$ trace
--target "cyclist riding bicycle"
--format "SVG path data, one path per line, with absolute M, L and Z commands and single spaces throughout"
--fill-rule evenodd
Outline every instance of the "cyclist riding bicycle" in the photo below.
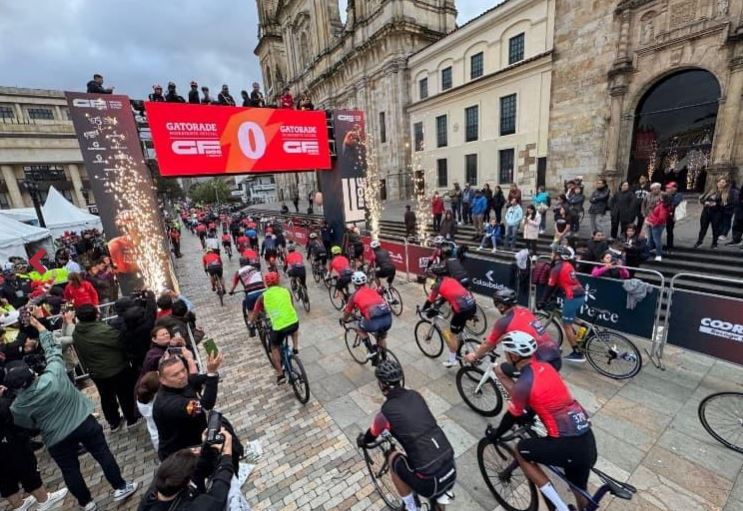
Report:
M 585 290 L 576 275 L 576 271 L 571 262 L 575 257 L 575 253 L 572 248 L 564 246 L 557 246 L 553 253 L 553 266 L 550 272 L 547 287 L 541 300 L 537 306 L 538 310 L 544 308 L 558 288 L 564 293 L 564 298 L 562 310 L 562 321 L 567 338 L 572 348 L 572 352 L 564 358 L 568 361 L 577 362 L 586 362 L 585 355 L 578 350 L 577 334 L 573 326 L 576 316 L 586 301 Z
M 205 241 L 207 233 L 207 229 L 206 225 L 202 223 L 198 223 L 195 228 L 196 233 L 198 236 L 202 245 L 202 247 L 205 247 Z
M 373 290 L 367 286 L 367 276 L 362 272 L 358 271 L 353 273 L 351 279 L 355 287 L 355 291 L 350 297 L 344 309 L 343 321 L 348 321 L 352 316 L 354 310 L 358 309 L 362 318 L 350 326 L 364 339 L 368 339 L 370 334 L 375 334 L 381 347 L 386 349 L 386 335 L 392 324 L 392 316 L 390 307 L 377 291 Z M 376 366 L 377 359 L 375 356 L 372 362 Z
M 394 485 L 401 497 L 407 511 L 419 511 L 414 493 L 423 498 L 438 499 L 440 504 L 444 502 L 443 496 L 454 497 L 450 492 L 456 480 L 456 469 L 453 449 L 444 432 L 439 426 L 425 400 L 418 392 L 401 387 L 402 369 L 395 360 L 387 359 L 380 362 L 375 371 L 379 387 L 386 399 L 366 433 L 360 433 L 357 438 L 357 445 L 362 448 L 371 443 L 386 430 L 399 442 L 406 454 L 393 450 L 389 455 L 390 474 Z
M 264 308 L 270 320 L 272 331 L 270 337 L 272 363 L 277 375 L 277 384 L 283 384 L 287 380 L 282 368 L 279 350 L 287 336 L 292 336 L 293 352 L 298 354 L 299 340 L 298 331 L 299 325 L 298 316 L 293 304 L 291 293 L 279 285 L 280 278 L 278 272 L 269 272 L 264 276 L 264 281 L 267 288 L 258 298 L 249 319 L 251 323 L 255 323 L 255 318 Z
M 205 241 L 205 245 L 208 250 L 212 250 L 219 254 L 220 254 L 220 245 L 219 240 L 216 235 L 216 232 L 210 232 L 207 236 Z
M 247 234 L 241 234 L 237 237 L 236 242 L 236 246 L 237 250 L 241 252 L 246 248 L 248 247 L 250 243 L 249 238 L 245 235 Z
M 559 346 L 549 335 L 541 322 L 528 308 L 518 305 L 517 293 L 509 288 L 501 288 L 494 293 L 493 298 L 494 305 L 501 315 L 500 319 L 496 322 L 486 342 L 480 345 L 476 351 L 465 356 L 464 360 L 469 363 L 473 363 L 480 359 L 495 348 L 506 335 L 514 331 L 527 333 L 533 337 L 537 343 L 536 359 L 550 364 L 559 372 L 562 365 L 561 354 Z M 498 373 L 498 366 L 495 373 Z
M 300 252 L 296 251 L 296 247 L 294 243 L 290 241 L 287 248 L 288 252 L 285 258 L 284 270 L 290 277 L 299 279 L 302 286 L 306 288 L 306 269 L 304 264 L 303 257 Z
M 497 429 L 488 426 L 486 434 L 491 441 L 496 441 L 519 421 L 523 419 L 527 408 L 537 415 L 546 428 L 548 437 L 542 438 L 528 438 L 520 440 L 516 446 L 515 457 L 526 477 L 536 485 L 546 500 L 550 501 L 557 510 L 566 511 L 570 509 L 558 494 L 539 464 L 563 467 L 567 480 L 582 490 L 586 490 L 590 472 L 597 459 L 597 449 L 589 418 L 585 410 L 573 397 L 557 371 L 548 363 L 536 359 L 537 341 L 531 336 L 523 332 L 511 332 L 505 336 L 502 342 L 508 363 L 502 365 L 503 376 L 500 381 L 510 396 L 510 404 Z M 583 510 L 587 503 L 581 494 L 574 492 L 579 510 Z M 509 376 L 515 371 L 519 371 L 518 381 Z
M 258 234 L 254 223 L 251 222 L 247 228 L 245 229 L 244 234 L 247 239 L 247 243 L 250 248 L 258 249 L 259 245 L 258 238 Z
M 251 265 L 260 270 L 260 258 L 257 252 L 250 248 L 245 248 L 240 252 L 241 260 L 245 260 Z M 242 265 L 242 261 L 240 264 Z
M 221 287 L 224 291 L 225 287 L 223 277 L 223 264 L 220 256 L 218 250 L 208 249 L 202 259 L 204 271 L 209 275 L 212 287 L 212 291 L 216 291 L 216 286 L 217 280 L 221 283 Z
M 222 235 L 222 245 L 227 253 L 231 255 L 232 247 L 232 239 L 230 235 L 227 231 L 224 231 Z
M 261 246 L 261 250 L 260 254 L 265 260 L 269 265 L 269 269 L 271 266 L 273 261 L 275 261 L 277 254 L 276 235 L 272 234 L 267 234 Z
M 431 308 L 439 297 L 448 303 L 453 312 L 450 322 L 450 327 L 443 332 L 444 337 L 449 348 L 449 357 L 442 363 L 446 367 L 451 367 L 456 364 L 458 343 L 457 335 L 462 331 L 468 320 L 476 315 L 476 302 L 474 296 L 455 279 L 447 275 L 447 270 L 443 263 L 430 268 L 431 273 L 436 276 L 436 280 L 423 307 L 422 311 L 428 311 L 427 317 L 432 318 L 439 314 L 437 308 Z
M 354 226 L 349 228 L 346 235 L 346 251 L 354 268 L 360 268 L 363 263 L 363 259 L 364 247 L 363 242 L 361 239 L 358 227 Z
M 369 263 L 375 268 L 375 281 L 377 288 L 382 289 L 380 278 L 386 278 L 389 287 L 391 286 L 394 280 L 396 274 L 396 270 L 388 250 L 382 248 L 380 242 L 377 240 L 373 240 L 370 244 L 372 251 L 372 256 Z
M 331 253 L 333 257 L 330 263 L 330 273 L 337 275 L 336 289 L 335 296 L 340 291 L 346 299 L 348 294 L 347 289 L 348 285 L 351 281 L 351 277 L 353 273 L 349 259 L 341 254 L 341 248 L 336 245 L 331 248 Z
M 460 282 L 465 289 L 469 289 L 471 282 L 469 274 L 464 267 L 460 258 L 455 255 L 451 245 L 444 245 L 441 249 L 441 257 L 447 269 L 448 275 Z
M 316 261 L 323 266 L 327 266 L 327 251 L 322 241 L 318 237 L 317 233 L 314 232 L 309 235 L 308 254 L 314 263 Z
M 266 288 L 262 275 L 258 267 L 254 266 L 250 260 L 243 257 L 240 257 L 240 267 L 234 274 L 231 288 L 228 294 L 233 295 L 238 284 L 241 283 L 245 292 L 245 296 L 243 302 L 243 310 L 249 315 L 252 311 L 256 302 Z M 250 337 L 255 337 L 255 325 L 250 321 L 249 328 Z
M 284 235 L 282 230 L 274 228 L 274 232 L 276 243 L 277 253 L 281 258 L 285 258 L 286 254 L 287 243 Z

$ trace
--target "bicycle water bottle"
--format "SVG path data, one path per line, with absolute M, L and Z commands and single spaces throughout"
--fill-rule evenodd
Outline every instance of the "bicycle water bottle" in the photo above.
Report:
M 588 331 L 588 329 L 585 325 L 581 325 L 578 327 L 577 334 L 577 340 L 579 341 L 583 341 Z

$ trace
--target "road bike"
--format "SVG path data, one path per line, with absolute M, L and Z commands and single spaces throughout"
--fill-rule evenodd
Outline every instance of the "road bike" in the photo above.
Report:
M 381 295 L 390 307 L 391 310 L 394 315 L 399 317 L 403 311 L 403 300 L 401 294 L 391 282 L 387 287 L 380 283 L 380 287 L 376 287 L 376 269 L 370 265 L 364 270 L 367 275 L 368 282 L 373 283 L 376 289 L 378 289 Z
M 423 316 L 423 312 L 420 307 L 416 307 L 416 314 L 421 318 L 414 328 L 414 332 L 416 343 L 423 354 L 430 358 L 437 358 L 443 353 L 445 343 L 440 323 L 446 321 L 437 307 L 436 309 L 437 315 L 430 319 Z M 456 334 L 458 339 L 457 358 L 460 365 L 464 365 L 462 360 L 465 355 L 476 351 L 480 344 L 480 341 L 467 337 L 464 331 Z
M 591 366 L 602 375 L 619 380 L 632 378 L 642 369 L 642 357 L 640 351 L 630 339 L 616 332 L 576 317 L 574 324 L 576 330 L 578 342 L 578 349 L 583 352 Z M 552 307 L 548 310 L 540 310 L 535 313 L 550 336 L 561 346 L 566 335 L 561 313 L 556 307 Z
M 483 335 L 486 331 L 488 326 L 487 317 L 483 308 L 478 304 L 476 304 L 476 314 L 466 322 L 465 329 L 471 334 L 475 336 Z M 452 312 L 450 307 L 447 302 L 443 301 L 440 307 L 443 317 L 447 319 L 450 317 Z M 435 282 L 435 278 L 428 276 L 424 282 L 424 291 L 426 292 L 426 296 L 429 296 L 430 290 Z
M 224 306 L 224 296 L 226 292 L 223 286 L 220 278 L 210 273 L 209 274 L 212 286 L 218 297 L 221 306 Z
M 297 301 L 301 302 L 306 312 L 310 313 L 310 301 L 308 291 L 305 285 L 303 285 L 298 277 L 292 276 L 290 279 L 290 285 L 291 291 L 294 297 Z
M 395 361 L 402 369 L 402 365 L 396 355 L 390 350 L 379 345 L 380 333 L 372 332 L 368 334 L 374 337 L 375 341 L 374 345 L 368 337 L 362 337 L 357 330 L 349 326 L 350 323 L 361 320 L 359 316 L 354 315 L 347 321 L 339 320 L 340 325 L 345 329 L 344 338 L 346 346 L 354 361 L 361 365 L 365 365 L 369 360 L 375 366 L 383 360 L 389 359 Z M 405 382 L 404 372 L 403 371 L 401 383 L 404 388 Z
M 519 427 L 511 433 L 505 435 L 496 441 L 490 440 L 491 426 L 486 431 L 485 437 L 478 442 L 477 458 L 481 474 L 488 488 L 500 505 L 508 511 L 537 511 L 539 504 L 538 488 L 526 477 L 515 458 L 514 449 L 509 443 L 525 438 L 533 438 L 539 436 L 530 425 Z M 595 493 L 591 494 L 578 488 L 567 480 L 561 468 L 548 465 L 543 466 L 567 484 L 573 491 L 581 494 L 589 502 L 584 511 L 596 511 L 604 497 L 608 494 L 623 500 L 631 500 L 637 490 L 634 486 L 616 480 L 596 468 L 592 468 L 592 472 L 601 480 L 602 484 Z
M 391 509 L 399 511 L 404 510 L 402 501 L 392 481 L 390 473 L 389 457 L 393 451 L 403 451 L 389 432 L 385 431 L 372 443 L 361 448 L 365 462 L 373 484 L 377 492 L 385 503 Z M 426 499 L 426 503 L 421 503 L 420 497 L 415 495 L 416 502 L 422 511 L 444 511 L 446 505 L 452 502 L 454 498 L 452 491 L 454 481 L 440 490 L 440 493 L 432 498 Z
M 709 395 L 702 400 L 698 409 L 698 416 L 705 430 L 714 438 L 725 446 L 743 454 L 743 393 L 729 391 L 716 393 Z
M 255 322 L 255 326 L 262 346 L 269 362 L 272 362 L 271 355 L 270 338 L 272 331 L 272 327 L 270 319 L 265 311 L 261 311 L 257 317 Z
M 466 404 L 477 413 L 486 417 L 493 417 L 498 415 L 502 409 L 504 401 L 509 398 L 508 393 L 495 375 L 494 363 L 499 356 L 494 352 L 489 352 L 485 358 L 490 363 L 484 363 L 485 369 L 469 365 L 462 366 L 456 374 L 456 384 L 458 392 Z
M 314 280 L 317 283 L 323 282 L 327 287 L 328 283 L 326 279 L 328 274 L 327 266 L 323 265 L 321 261 L 313 258 L 311 267 Z
M 223 247 L 230 260 L 232 259 L 232 248 L 231 244 L 227 243 L 223 243 Z
M 329 279 L 330 285 L 328 288 L 328 290 L 330 301 L 334 308 L 339 311 L 343 309 L 346 304 L 349 297 L 348 286 L 347 284 L 342 290 L 336 290 L 338 279 L 338 277 L 332 275 Z
M 305 404 L 308 402 L 310 395 L 310 388 L 306 372 L 300 359 L 297 354 L 294 354 L 292 348 L 290 348 L 288 340 L 284 338 L 280 351 L 282 368 L 286 377 L 291 385 L 296 398 L 300 403 Z

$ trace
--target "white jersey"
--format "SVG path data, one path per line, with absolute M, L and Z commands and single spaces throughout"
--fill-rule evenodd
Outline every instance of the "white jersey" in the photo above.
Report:
M 220 246 L 220 241 L 216 238 L 206 238 L 205 243 L 205 244 L 208 250 L 209 249 L 219 250 Z
M 236 277 L 243 285 L 245 290 L 249 292 L 264 289 L 265 286 L 261 272 L 251 265 L 247 265 L 240 268 L 236 273 Z

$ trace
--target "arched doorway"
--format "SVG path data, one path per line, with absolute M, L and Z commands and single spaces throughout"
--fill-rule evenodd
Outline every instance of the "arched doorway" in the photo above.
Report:
M 654 85 L 641 99 L 636 109 L 632 147 L 628 171 L 628 180 L 634 184 L 643 174 L 651 181 L 664 182 L 677 181 L 680 190 L 704 190 L 706 170 L 709 164 L 720 97 L 720 86 L 714 75 L 702 69 L 692 69 L 678 72 L 664 78 Z

